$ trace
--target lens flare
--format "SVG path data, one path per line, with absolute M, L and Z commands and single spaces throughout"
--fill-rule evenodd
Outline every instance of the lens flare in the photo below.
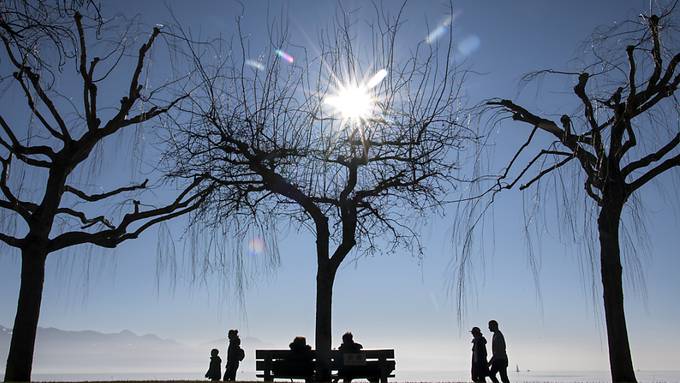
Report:
M 265 67 L 261 62 L 254 60 L 249 59 L 245 61 L 245 63 L 246 65 L 251 67 L 257 70 L 264 70 L 265 68 Z
M 294 60 L 293 56 L 282 50 L 278 49 L 274 51 L 276 55 L 289 63 L 293 63 L 295 61 Z
M 367 82 L 366 87 L 369 89 L 373 88 L 379 84 L 387 75 L 388 74 L 387 70 L 383 69 L 381 69 Z
M 257 237 L 255 237 L 248 242 L 248 254 L 252 256 L 259 255 L 263 254 L 265 250 L 266 247 L 264 242 L 261 238 Z
M 448 15 L 432 32 L 428 34 L 428 35 L 425 39 L 426 43 L 431 44 L 444 35 L 448 30 L 453 20 L 454 15 Z
M 479 37 L 475 35 L 471 35 L 466 37 L 458 44 L 457 49 L 460 54 L 464 57 L 466 57 L 478 50 L 481 44 L 481 41 Z

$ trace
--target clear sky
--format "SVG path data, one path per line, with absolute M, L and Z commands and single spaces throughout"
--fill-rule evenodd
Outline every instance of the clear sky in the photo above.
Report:
M 333 307 L 334 344 L 339 344 L 340 334 L 349 329 L 365 347 L 395 347 L 401 369 L 467 370 L 470 356 L 469 327 L 480 326 L 489 339 L 486 321 L 497 318 L 506 337 L 511 363 L 535 370 L 606 370 L 608 366 L 600 298 L 593 302 L 590 275 L 581 271 L 577 247 L 562 245 L 557 235 L 557 223 L 547 215 L 546 228 L 550 229 L 539 238 L 539 298 L 528 263 L 526 242 L 522 229 L 523 206 L 521 192 L 511 190 L 497 199 L 488 231 L 481 240 L 487 250 L 475 265 L 474 286 L 463 322 L 457 321 L 455 303 L 448 287 L 452 279 L 451 215 L 432 219 L 422 230 L 427 255 L 422 261 L 405 254 L 360 258 L 342 267 L 336 280 Z M 251 336 L 284 348 L 295 335 L 314 336 L 315 240 L 307 233 L 289 229 L 279 233 L 281 264 L 274 272 L 253 272 L 241 307 L 223 276 L 209 275 L 205 283 L 193 282 L 189 269 L 180 263 L 177 278 L 157 273 L 157 230 L 147 231 L 139 240 L 126 243 L 114 251 L 95 250 L 91 257 L 76 250 L 73 254 L 55 254 L 50 256 L 40 326 L 70 330 L 89 329 L 113 333 L 125 329 L 197 344 L 224 336 L 228 328 L 239 328 L 242 336 Z M 535 69 L 569 67 L 569 61 L 579 55 L 577 48 L 597 26 L 620 21 L 649 9 L 650 0 L 494 1 L 455 1 L 454 36 L 468 66 L 480 74 L 466 82 L 466 91 L 472 103 L 491 97 L 515 98 L 520 75 Z M 652 187 L 642 191 L 651 244 L 642 257 L 646 279 L 646 290 L 626 286 L 628 325 L 635 365 L 639 369 L 674 369 L 680 357 L 679 297 L 678 216 Z M 246 2 L 243 23 L 255 42 L 266 33 L 267 5 L 276 13 L 283 6 L 290 21 L 292 39 L 303 45 L 332 19 L 336 4 L 331 1 L 292 1 Z M 183 25 L 201 36 L 233 34 L 235 17 L 242 7 L 234 1 L 167 2 Z M 405 9 L 405 32 L 398 44 L 413 46 L 427 35 L 427 27 L 440 23 L 447 11 L 447 3 L 439 1 L 411 1 Z M 4 249 L 0 259 L 0 324 L 12 327 L 19 284 L 19 255 Z M 160 1 L 118 1 L 104 3 L 104 14 L 138 15 L 143 24 L 169 23 L 169 14 Z M 527 132 L 509 125 L 495 136 L 494 166 L 501 166 Z M 524 105 L 552 111 L 558 106 L 548 97 L 525 92 L 520 97 Z M 102 166 L 124 184 L 130 177 L 126 161 L 107 160 Z M 344 1 L 346 9 L 359 8 L 358 17 L 369 17 L 371 4 L 361 1 Z M 673 184 L 662 178 L 659 183 L 673 197 Z M 385 0 L 383 7 L 396 8 L 399 3 Z M 171 226 L 177 233 L 185 222 L 180 220 Z M 260 261 L 256 253 L 249 262 L 256 266 Z M 269 55 L 269 47 L 264 44 L 260 50 Z

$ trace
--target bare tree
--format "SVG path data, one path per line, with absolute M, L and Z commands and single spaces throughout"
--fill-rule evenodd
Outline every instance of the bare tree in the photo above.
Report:
M 677 90 L 680 80 L 678 45 L 671 38 L 678 31 L 672 23 L 672 12 L 668 11 L 659 16 L 653 14 L 594 33 L 592 62 L 581 71 L 574 73 L 549 70 L 537 72 L 527 76 L 528 81 L 543 76 L 572 76 L 576 81 L 573 91 L 579 106 L 576 113 L 565 113 L 557 121 L 533 112 L 511 100 L 495 99 L 487 103 L 499 122 L 507 117 L 533 127 L 525 143 L 518 149 L 494 188 L 494 192 L 519 186 L 520 191 L 538 185 L 544 179 L 553 175 L 560 178 L 542 192 L 557 194 L 564 185 L 583 181 L 583 189 L 594 208 L 599 238 L 599 260 L 612 380 L 616 382 L 636 382 L 625 321 L 620 232 L 623 212 L 643 187 L 661 175 L 680 167 Z M 576 177 L 559 177 L 570 169 L 576 172 Z M 527 151 L 539 147 L 538 153 L 528 156 Z M 542 134 L 552 139 L 548 141 L 539 138 Z
M 270 35 L 271 46 L 262 49 L 277 50 L 278 56 L 268 55 L 263 60 L 251 59 L 249 41 L 241 34 L 235 44 L 226 47 L 232 54 L 222 62 L 201 63 L 203 57 L 222 57 L 219 52 L 194 51 L 195 56 L 204 76 L 202 90 L 192 93 L 192 120 L 176 124 L 167 158 L 173 177 L 192 179 L 203 174 L 218 186 L 198 213 L 206 222 L 218 226 L 230 237 L 241 237 L 272 221 L 308 229 L 316 238 L 316 254 L 309 259 L 316 262 L 316 326 L 317 378 L 325 382 L 330 378 L 331 316 L 333 286 L 338 268 L 352 251 L 383 253 L 402 247 L 422 255 L 416 227 L 431 212 L 440 212 L 447 196 L 458 184 L 456 177 L 458 150 L 477 139 L 462 119 L 460 86 L 465 74 L 453 62 L 451 35 L 410 47 L 399 45 L 402 8 L 392 18 L 376 8 L 375 19 L 355 24 L 349 22 L 356 16 L 343 9 L 338 11 L 334 25 L 320 32 L 318 42 L 309 48 L 313 57 L 290 43 L 285 25 L 271 23 L 270 30 L 282 30 L 281 35 Z M 284 51 L 290 48 L 305 54 L 296 59 Z
M 145 230 L 156 224 L 192 211 L 200 205 L 209 191 L 200 186 L 205 184 L 199 175 L 186 185 L 177 185 L 175 194 L 165 203 L 161 197 L 156 203 L 144 204 L 133 198 L 149 188 L 148 181 L 92 193 L 73 183 L 76 172 L 87 173 L 87 164 L 96 161 L 96 152 L 121 150 L 110 139 L 170 112 L 187 98 L 188 90 L 180 86 L 183 78 L 149 89 L 144 86 L 147 73 L 147 55 L 163 33 L 157 26 L 145 37 L 136 54 L 128 55 L 128 46 L 123 39 L 108 30 L 96 13 L 95 20 L 76 11 L 83 3 L 17 1 L 0 5 L 0 37 L 3 47 L 3 70 L 9 69 L 10 75 L 2 77 L 6 89 L 24 98 L 26 107 L 25 114 L 4 109 L 0 115 L 0 217 L 3 224 L 0 240 L 21 253 L 21 280 L 17 309 L 5 373 L 5 381 L 30 381 L 35 340 L 41 305 L 46 260 L 49 254 L 78 245 L 89 244 L 112 249 L 125 240 L 136 238 Z M 102 84 L 120 83 L 125 78 L 119 105 L 106 108 L 106 101 L 115 96 L 99 91 Z M 68 76 L 69 64 L 74 64 L 79 81 L 57 81 Z M 101 164 L 108 172 L 119 169 L 119 161 Z M 67 97 L 73 85 L 80 91 Z M 91 55 L 92 50 L 104 52 L 102 56 Z

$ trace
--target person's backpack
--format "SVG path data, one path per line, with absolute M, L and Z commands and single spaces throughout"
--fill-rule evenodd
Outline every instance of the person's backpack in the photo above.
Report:
M 237 356 L 239 361 L 243 361 L 245 357 L 245 353 L 243 349 L 239 347 L 237 351 Z

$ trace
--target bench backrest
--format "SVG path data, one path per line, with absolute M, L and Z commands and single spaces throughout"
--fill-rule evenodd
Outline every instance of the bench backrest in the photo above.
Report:
M 292 352 L 289 350 L 274 350 L 269 349 L 265 350 L 256 350 L 256 370 L 261 371 L 271 367 L 268 362 L 276 360 L 285 359 L 289 358 Z M 386 361 L 394 359 L 394 349 L 375 349 L 373 350 L 362 350 L 361 354 L 365 356 L 365 361 Z M 340 359 L 343 358 L 343 352 L 336 350 L 331 350 L 331 369 L 337 369 Z M 313 358 L 316 359 L 316 352 L 312 351 Z
M 266 349 L 264 350 L 256 350 L 256 359 L 260 360 L 269 359 L 275 360 L 276 359 L 284 359 L 290 356 L 293 351 L 282 349 Z M 394 359 L 394 349 L 375 349 L 373 350 L 362 350 L 362 353 L 366 355 L 366 360 L 381 360 Z M 342 352 L 337 350 L 331 350 L 331 358 L 336 361 L 342 354 Z M 316 352 L 312 349 L 312 354 L 316 359 Z

